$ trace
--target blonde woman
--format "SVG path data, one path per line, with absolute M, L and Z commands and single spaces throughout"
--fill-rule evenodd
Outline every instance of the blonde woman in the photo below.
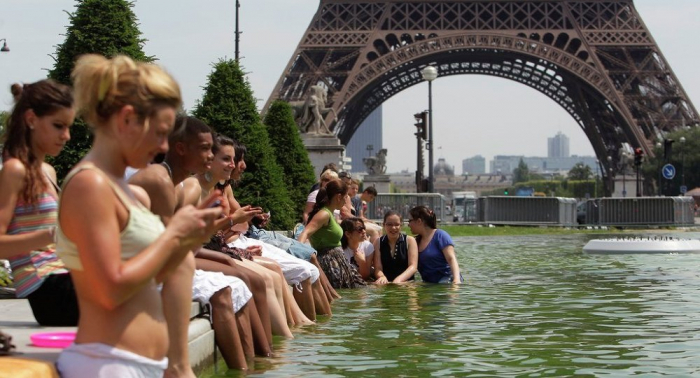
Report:
M 205 241 L 219 224 L 215 221 L 221 214 L 221 208 L 198 209 L 191 206 L 184 207 L 171 218 L 167 228 L 148 210 L 149 200 L 143 192 L 135 192 L 123 179 L 126 167 L 144 168 L 156 155 L 168 150 L 167 137 L 173 127 L 176 110 L 182 105 L 179 87 L 172 77 L 155 65 L 134 62 L 128 57 L 118 56 L 110 60 L 94 54 L 80 57 L 72 74 L 78 111 L 94 131 L 94 144 L 89 152 L 65 179 L 59 212 L 57 252 L 72 273 L 81 313 L 75 344 L 63 351 L 56 364 L 63 378 L 85 377 L 161 377 L 169 366 L 166 356 L 171 347 L 163 300 L 157 284 L 164 283 L 163 293 L 170 292 L 167 286 L 183 277 L 171 273 L 191 257 L 190 251 Z M 178 370 L 171 365 L 168 374 L 181 376 L 192 375 Z M 189 302 L 192 292 L 186 291 L 181 294 Z

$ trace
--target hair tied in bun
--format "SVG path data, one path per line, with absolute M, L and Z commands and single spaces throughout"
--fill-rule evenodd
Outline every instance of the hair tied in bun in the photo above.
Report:
M 20 97 L 21 97 L 25 87 L 17 83 L 15 83 L 11 85 L 10 90 L 11 93 L 15 102 L 18 102 Z

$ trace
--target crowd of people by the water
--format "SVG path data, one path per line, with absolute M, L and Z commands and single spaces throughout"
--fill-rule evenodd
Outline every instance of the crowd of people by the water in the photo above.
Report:
M 302 222 L 291 237 L 265 229 L 271 215 L 254 204 L 239 204 L 234 193 L 246 167 L 246 147 L 238 141 L 214 133 L 204 121 L 178 113 L 183 103 L 178 83 L 160 67 L 121 56 L 110 59 L 96 55 L 80 56 L 72 73 L 73 88 L 48 80 L 11 87 L 16 103 L 6 124 L 0 176 L 0 259 L 10 260 L 17 298 L 27 298 L 37 322 L 43 326 L 78 326 L 75 343 L 61 352 L 56 365 L 62 377 L 194 377 L 188 354 L 188 329 L 193 299 L 209 307 L 216 343 L 229 369 L 245 369 L 252 356 L 271 356 L 273 335 L 293 338 L 292 327 L 313 324 L 319 316 L 331 316 L 331 303 L 339 298 L 338 289 L 413 281 L 418 271 L 423 281 L 433 283 L 462 282 L 451 236 L 438 228 L 434 211 L 420 205 L 409 210 L 407 219 L 395 211 L 385 211 L 380 225 L 366 218 L 367 204 L 378 195 L 372 186 L 359 192 L 360 183 L 331 164 L 323 169 L 318 184 L 311 188 Z M 77 115 L 89 125 L 94 136 L 91 149 L 59 184 L 53 167 L 45 161 L 48 156 L 57 156 L 70 138 L 70 129 Z M 405 219 L 414 237 L 401 232 Z

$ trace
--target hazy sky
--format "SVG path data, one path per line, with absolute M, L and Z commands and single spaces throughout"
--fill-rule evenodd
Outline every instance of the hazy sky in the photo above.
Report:
M 465 75 L 437 79 L 433 84 L 435 136 L 436 158 L 443 156 L 461 173 L 461 159 L 479 154 L 489 159 L 498 154 L 546 156 L 548 138 L 560 131 L 571 137 L 571 154 L 592 155 L 593 151 L 584 133 L 568 114 L 553 101 L 533 89 L 509 80 L 487 76 Z M 135 10 L 143 35 L 148 41 L 143 50 L 156 58 L 181 83 L 186 107 L 191 109 L 201 96 L 212 63 L 223 57 L 234 57 L 234 0 L 136 0 Z M 3 0 L 0 4 L 0 38 L 7 38 L 11 52 L 0 54 L 0 109 L 9 109 L 12 104 L 9 87 L 13 82 L 32 82 L 45 77 L 47 68 L 52 68 L 55 45 L 63 42 L 68 19 L 65 10 L 73 11 L 75 2 L 71 0 Z M 319 0 L 241 0 L 242 60 L 260 108 L 264 105 L 318 7 Z M 700 61 L 700 47 L 697 42 L 700 10 L 700 0 L 636 0 L 635 4 L 671 66 L 696 107 L 700 106 L 700 75 L 696 72 Z M 413 146 L 414 132 L 412 113 L 427 108 L 427 84 L 420 84 L 399 93 L 384 104 L 384 147 L 388 149 L 388 167 L 390 171 L 415 170 L 415 148 L 405 148 L 406 144 Z

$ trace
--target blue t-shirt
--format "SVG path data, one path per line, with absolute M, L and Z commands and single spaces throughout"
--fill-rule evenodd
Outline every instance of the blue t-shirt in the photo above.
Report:
M 451 269 L 442 251 L 446 247 L 454 244 L 449 234 L 443 230 L 437 229 L 428 245 L 423 251 L 419 251 L 418 258 L 418 270 L 424 282 L 435 283 L 439 283 L 442 278 L 452 276 Z

